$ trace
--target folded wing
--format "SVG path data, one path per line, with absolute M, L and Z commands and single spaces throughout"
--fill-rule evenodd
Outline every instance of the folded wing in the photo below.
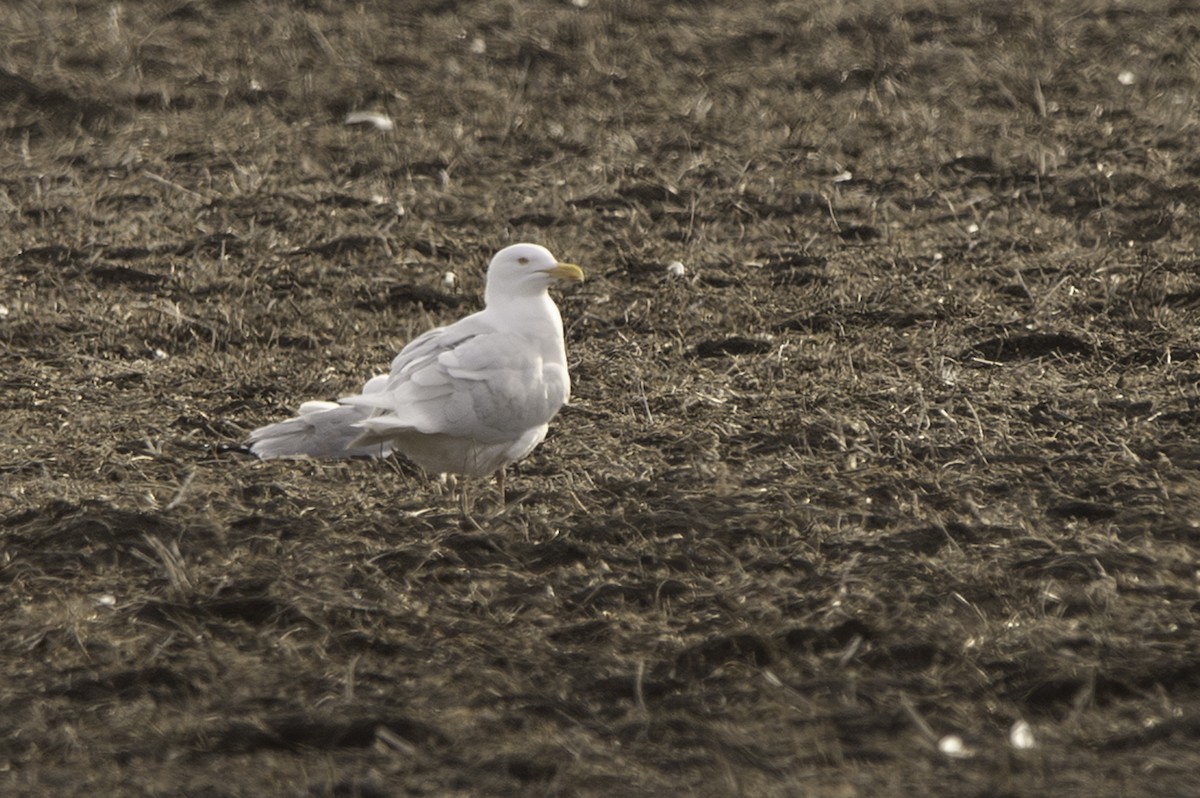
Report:
M 483 443 L 510 441 L 530 429 L 547 423 L 565 400 L 565 370 L 549 367 L 539 351 L 511 335 L 476 325 L 461 324 L 419 337 L 394 360 L 390 377 L 380 391 L 340 399 L 344 405 L 370 410 L 371 414 L 357 423 L 363 434 L 354 445 L 377 444 L 413 432 L 429 435 L 447 435 Z

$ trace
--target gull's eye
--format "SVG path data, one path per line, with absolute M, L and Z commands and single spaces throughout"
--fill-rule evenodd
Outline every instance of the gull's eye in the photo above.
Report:
M 518 259 L 518 263 L 522 265 L 526 265 L 529 263 L 529 259 L 525 257 L 519 257 Z

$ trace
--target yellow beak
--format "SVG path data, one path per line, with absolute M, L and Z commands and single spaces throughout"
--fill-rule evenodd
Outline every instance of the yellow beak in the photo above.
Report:
M 581 268 L 575 264 L 565 263 L 557 263 L 554 267 L 546 272 L 552 277 L 563 280 L 580 281 L 584 281 L 584 274 Z

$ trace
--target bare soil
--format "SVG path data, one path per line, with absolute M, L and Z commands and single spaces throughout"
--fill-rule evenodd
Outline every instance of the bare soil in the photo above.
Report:
M 956 0 L 802 2 L 181 0 L 114 3 L 14 0 L 0 10 L 0 792 L 5 795 L 286 796 L 1194 796 L 1200 764 L 1200 220 L 1200 4 L 1192 0 L 978 3 Z M 439 483 L 402 461 L 259 462 L 237 448 L 252 427 L 353 390 L 417 332 L 477 309 L 489 253 L 521 239 L 541 243 L 587 270 L 588 282 L 560 294 L 576 391 L 542 448 L 512 471 L 503 511 L 492 483 L 472 485 L 479 532 Z M 386 114 L 394 127 L 344 123 L 351 111 Z

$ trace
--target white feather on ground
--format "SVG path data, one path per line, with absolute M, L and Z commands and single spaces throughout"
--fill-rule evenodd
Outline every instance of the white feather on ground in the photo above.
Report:
M 570 388 L 561 315 L 546 289 L 559 280 L 583 280 L 583 272 L 573 264 L 559 263 L 545 247 L 519 243 L 497 252 L 488 268 L 484 309 L 453 324 L 428 331 L 411 342 L 392 361 L 390 373 L 370 379 L 359 394 L 342 398 L 337 403 L 314 401 L 301 404 L 297 417 L 253 430 L 249 438 L 250 450 L 262 459 L 299 456 L 330 458 L 401 453 L 429 472 L 480 476 L 496 472 L 529 454 L 544 439 L 550 421 L 569 398 Z

